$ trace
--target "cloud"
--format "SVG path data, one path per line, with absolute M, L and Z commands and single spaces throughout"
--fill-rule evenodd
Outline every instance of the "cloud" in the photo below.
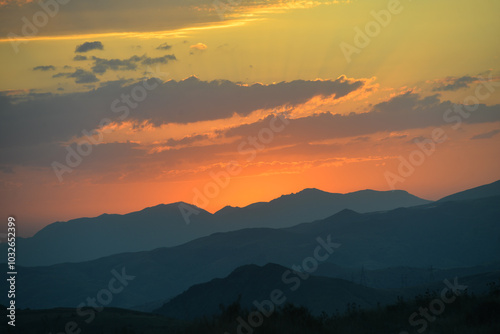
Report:
M 69 78 L 73 78 L 75 79 L 75 83 L 80 84 L 85 84 L 92 83 L 100 81 L 99 80 L 94 74 L 88 71 L 82 69 L 78 69 L 74 71 L 76 72 L 70 73 L 60 73 L 53 75 L 53 78 L 65 77 Z
M 286 129 L 286 137 L 281 134 L 276 136 L 282 139 L 276 138 L 273 143 L 280 145 L 321 140 L 370 135 L 379 132 L 400 132 L 405 130 L 432 127 L 442 127 L 448 125 L 456 125 L 458 121 L 468 124 L 474 124 L 494 122 L 500 121 L 500 105 L 487 106 L 479 105 L 475 111 L 470 113 L 468 118 L 461 118 L 455 110 L 464 110 L 464 105 L 455 105 L 448 101 L 440 102 L 436 96 L 424 97 L 414 93 L 408 93 L 395 97 L 388 101 L 377 104 L 368 113 L 353 113 L 344 115 L 325 112 L 320 114 L 296 119 L 290 119 Z M 238 126 L 227 131 L 225 136 L 237 136 L 244 137 L 253 136 L 269 124 L 271 116 L 256 123 Z
M 257 84 L 245 86 L 229 81 L 202 81 L 194 77 L 179 81 L 170 80 L 159 84 L 156 79 L 151 79 L 148 86 L 158 85 L 152 90 L 148 91 L 147 97 L 133 108 L 127 106 L 122 97 L 143 86 L 143 82 L 136 82 L 125 85 L 113 84 L 103 86 L 87 92 L 57 94 L 39 97 L 33 93 L 26 95 L 22 101 L 15 97 L 0 94 L 0 116 L 3 120 L 0 124 L 0 145 L 6 145 L 13 142 L 7 138 L 17 138 L 14 145 L 31 145 L 38 143 L 57 141 L 66 141 L 75 136 L 81 136 L 82 130 L 90 131 L 99 127 L 100 121 L 104 118 L 120 121 L 119 117 L 124 116 L 123 109 L 128 110 L 127 121 L 136 121 L 140 123 L 147 121 L 156 126 L 168 123 L 177 123 L 184 124 L 192 122 L 223 119 L 236 115 L 245 116 L 258 109 L 269 109 L 286 105 L 291 107 L 306 102 L 314 96 L 332 96 L 339 98 L 364 87 L 365 81 L 348 79 L 342 77 L 336 80 L 322 80 L 308 81 L 300 80 L 267 85 Z M 83 81 L 90 83 L 99 81 L 93 73 L 79 69 L 73 73 L 57 73 L 55 77 L 75 78 L 79 83 Z
M 84 61 L 88 59 L 87 56 L 79 55 L 75 55 L 73 59 L 75 61 Z
M 128 59 L 108 59 L 100 58 L 93 56 L 92 59 L 94 61 L 94 65 L 92 67 L 92 72 L 99 74 L 104 74 L 108 70 L 120 71 L 131 70 L 136 70 L 137 66 L 136 62 L 143 58 L 137 56 L 133 56 Z
M 129 33 L 131 37 L 141 33 L 163 31 L 170 31 L 178 29 L 219 25 L 223 27 L 220 16 L 221 8 L 214 9 L 213 1 L 201 0 L 168 0 L 142 0 L 138 6 L 138 0 L 86 0 L 84 1 L 63 1 L 58 9 L 57 19 L 52 20 L 39 31 L 37 36 L 75 35 L 94 34 L 98 32 L 109 32 L 118 34 Z M 35 13 L 41 10 L 38 1 L 32 1 L 21 6 L 0 6 L 0 36 L 7 36 L 10 32 L 23 37 L 21 19 L 25 17 L 31 19 Z M 248 20 L 248 12 L 266 8 L 277 10 L 289 8 L 290 4 L 286 2 L 275 0 L 264 1 L 250 1 L 238 1 L 237 8 L 232 8 L 226 13 L 231 15 L 231 18 Z M 300 6 L 303 2 L 309 6 L 318 6 L 321 2 L 314 2 L 294 1 L 293 7 Z M 229 1 L 223 0 L 216 7 L 235 4 Z
M 399 135 L 400 134 L 393 134 L 395 135 L 391 135 L 381 139 L 383 141 L 389 140 L 393 140 L 395 139 L 397 140 L 407 138 L 408 136 L 407 134 L 403 134 Z
M 427 139 L 423 136 L 417 136 L 405 142 L 408 144 L 415 144 L 417 142 L 421 142 Z
M 198 43 L 190 46 L 191 49 L 202 50 L 206 50 L 208 48 L 207 45 L 206 45 L 202 43 Z
M 133 79 L 122 79 L 115 80 L 103 82 L 99 85 L 102 87 L 113 86 L 117 87 L 121 87 L 125 85 L 134 81 Z
M 99 137 L 90 130 L 98 128 L 99 122 L 105 118 L 121 122 L 110 105 L 124 94 L 131 95 L 131 91 L 143 84 L 135 82 L 124 85 L 122 80 L 88 92 L 40 96 L 30 95 L 21 101 L 0 93 L 0 150 L 3 165 L 16 167 L 17 165 L 49 168 L 52 161 L 65 161 L 67 150 L 59 144 L 76 137 L 85 137 L 84 132 Z M 279 163 L 304 159 L 306 165 L 311 165 L 314 159 L 334 158 L 355 155 L 358 147 L 377 144 L 375 135 L 371 140 L 367 136 L 380 132 L 390 132 L 392 138 L 397 138 L 403 130 L 448 125 L 443 119 L 443 114 L 455 105 L 448 101 L 439 101 L 436 96 L 426 97 L 411 93 L 393 97 L 388 101 L 375 105 L 367 113 L 334 114 L 326 112 L 301 118 L 289 119 L 284 131 L 274 134 L 274 138 L 259 155 L 255 168 L 259 168 L 261 162 L 270 162 L 280 159 Z M 218 163 L 236 152 L 239 143 L 249 136 L 256 137 L 262 129 L 267 128 L 274 116 L 270 115 L 259 121 L 216 131 L 216 135 L 198 132 L 182 137 L 164 137 L 163 142 L 154 143 L 126 142 L 114 142 L 105 134 L 108 143 L 93 146 L 92 152 L 71 176 L 73 180 L 91 176 L 97 182 L 123 181 L 123 174 L 128 180 L 147 179 L 153 177 L 176 177 L 196 165 Z M 205 82 L 190 78 L 179 82 L 169 81 L 148 92 L 146 99 L 130 110 L 126 121 L 138 120 L 138 124 L 145 124 L 140 120 L 150 120 L 152 115 L 163 121 L 193 117 L 199 120 L 212 119 L 210 108 L 216 109 L 220 118 L 233 116 L 232 100 L 224 101 L 221 97 L 232 96 L 235 92 L 243 99 L 242 107 L 249 108 L 243 111 L 236 111 L 238 115 L 248 115 L 251 111 L 276 103 L 292 106 L 325 91 L 341 96 L 359 89 L 363 89 L 363 85 L 352 85 L 358 81 L 343 78 L 333 81 L 303 81 L 257 86 L 239 86 L 235 91 L 232 82 Z M 462 122 L 469 124 L 483 123 L 500 121 L 500 105 L 490 106 L 481 105 Z M 341 144 L 335 142 L 317 143 L 313 142 L 352 136 L 354 140 Z M 337 164 L 343 161 L 322 161 L 320 164 Z M 217 96 L 207 104 L 203 96 Z M 177 105 L 181 107 L 187 105 L 186 109 L 176 109 Z M 148 131 L 150 124 L 143 131 Z M 282 124 L 278 119 L 277 126 Z
M 456 78 L 448 78 L 441 82 L 439 86 L 434 88 L 433 91 L 454 91 L 458 90 L 462 88 L 468 88 L 470 84 L 478 80 L 478 78 L 474 77 L 466 76 L 462 76 L 464 77 Z
M 47 65 L 49 66 L 37 66 L 33 68 L 33 71 L 49 71 L 57 69 L 52 65 Z
M 363 137 L 358 137 L 353 139 L 352 141 L 355 142 L 367 142 L 371 140 L 371 137 L 367 136 L 361 136 Z
M 491 138 L 496 135 L 500 133 L 500 129 L 496 129 L 489 132 L 476 135 L 471 138 L 472 140 L 483 139 L 487 139 Z
M 75 52 L 76 53 L 82 53 L 87 52 L 93 50 L 103 50 L 103 44 L 99 41 L 95 41 L 93 42 L 86 42 L 76 47 Z
M 94 63 L 91 69 L 93 73 L 100 74 L 104 74 L 107 70 L 120 71 L 127 71 L 136 70 L 139 64 L 145 65 L 145 66 L 157 64 L 167 64 L 169 61 L 176 60 L 176 56 L 172 54 L 160 57 L 152 58 L 145 55 L 140 56 L 135 55 L 127 59 L 106 59 L 93 56 L 92 59 Z
M 164 64 L 168 63 L 168 61 L 173 60 L 177 60 L 175 56 L 176 55 L 170 54 L 172 55 L 167 55 L 160 57 L 152 58 L 148 57 L 143 59 L 141 63 L 144 65 Z
M 164 43 L 160 45 L 155 49 L 160 50 L 168 50 L 172 48 L 172 46 L 166 43 Z

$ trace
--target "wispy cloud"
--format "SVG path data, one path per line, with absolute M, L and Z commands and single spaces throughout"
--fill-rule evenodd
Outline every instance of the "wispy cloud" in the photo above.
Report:
M 75 53 L 82 53 L 87 52 L 93 50 L 102 50 L 104 49 L 103 44 L 99 41 L 95 41 L 93 42 L 86 42 L 82 44 L 77 46 L 75 50 Z
M 172 48 L 172 45 L 169 45 L 168 43 L 164 43 L 160 45 L 155 49 L 160 50 L 168 50 Z
M 500 133 L 500 129 L 496 129 L 488 132 L 476 135 L 470 138 L 473 140 L 482 139 L 489 139 L 496 135 Z
M 478 78 L 469 76 L 462 76 L 464 77 L 455 78 L 451 77 L 445 79 L 438 82 L 438 86 L 433 88 L 433 91 L 455 91 L 464 88 L 468 88 L 471 83 L 475 82 L 479 79 Z
M 48 66 L 37 66 L 33 68 L 33 71 L 51 71 L 56 69 L 55 66 L 51 65 L 46 65 Z
M 73 78 L 75 79 L 75 83 L 80 84 L 85 84 L 98 82 L 99 80 L 93 73 L 82 69 L 78 69 L 71 73 L 60 73 L 53 75 L 53 78 L 65 77 L 68 78 Z

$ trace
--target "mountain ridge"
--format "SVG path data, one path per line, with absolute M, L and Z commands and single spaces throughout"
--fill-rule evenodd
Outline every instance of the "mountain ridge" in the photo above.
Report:
M 19 249 L 17 258 L 18 264 L 27 266 L 48 265 L 67 262 L 81 262 L 119 253 L 151 250 L 160 247 L 170 247 L 179 245 L 192 240 L 218 232 L 224 232 L 257 227 L 279 228 L 292 226 L 300 223 L 313 221 L 327 217 L 347 208 L 362 212 L 392 209 L 401 206 L 421 205 L 427 201 L 407 193 L 366 191 L 344 194 L 334 194 L 315 189 L 308 189 L 295 194 L 282 196 L 269 202 L 258 202 L 242 208 L 228 207 L 213 214 L 203 209 L 184 202 L 157 205 L 123 215 L 113 214 L 103 214 L 93 218 L 79 218 L 64 222 L 56 222 L 45 227 L 30 238 L 18 240 Z M 7 244 L 0 244 L 0 249 L 6 248 Z M 142 238 L 136 238 L 139 232 Z M 87 240 L 93 240 L 91 245 Z
M 373 270 L 410 264 L 419 268 L 450 268 L 471 267 L 498 261 L 500 229 L 500 195 L 491 198 L 458 202 L 447 202 L 385 212 L 359 214 L 356 218 L 340 215 L 334 215 L 324 219 L 283 229 L 255 228 L 213 234 L 173 247 L 165 247 L 147 251 L 117 254 L 86 262 L 61 264 L 41 267 L 19 267 L 18 285 L 23 287 L 19 292 L 19 307 L 44 308 L 59 306 L 74 306 L 108 284 L 113 269 L 119 271 L 123 270 L 136 277 L 125 290 L 114 298 L 111 306 L 129 308 L 176 296 L 195 284 L 226 276 L 239 266 L 250 264 L 262 265 L 272 262 L 290 268 L 311 256 L 318 245 L 318 237 L 341 245 L 334 252 L 324 263 L 343 267 L 350 271 Z M 8 289 L 5 281 L 0 283 L 0 289 Z M 5 303 L 6 295 L 0 298 L 0 303 Z

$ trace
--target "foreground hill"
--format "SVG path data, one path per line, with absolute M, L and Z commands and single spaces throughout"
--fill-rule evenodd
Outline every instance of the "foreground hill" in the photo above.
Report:
M 385 333 L 416 333 L 420 332 L 466 334 L 496 334 L 500 332 L 500 300 L 499 281 L 491 282 L 489 292 L 480 295 L 460 294 L 451 304 L 446 304 L 442 313 L 428 321 L 421 321 L 425 318 L 419 316 L 413 320 L 419 321 L 410 323 L 409 318 L 421 308 L 428 309 L 431 302 L 440 296 L 441 286 L 437 289 L 413 298 L 399 299 L 398 303 L 364 310 L 352 305 L 347 312 L 313 316 L 307 308 L 286 304 L 278 308 L 257 327 L 246 331 L 240 327 L 240 333 L 293 334 L 316 334 L 339 333 L 362 334 Z M 0 323 L 0 332 L 8 334 L 20 333 L 27 334 L 52 333 L 70 333 L 66 330 L 68 322 L 77 327 L 73 333 L 81 333 L 176 334 L 238 333 L 238 318 L 248 320 L 249 311 L 238 304 L 234 303 L 222 307 L 219 314 L 213 317 L 198 319 L 191 321 L 181 321 L 163 316 L 112 308 L 105 308 L 98 313 L 94 320 L 88 323 L 71 308 L 66 309 L 30 310 L 17 310 L 18 318 L 15 329 L 5 322 Z
M 252 227 L 268 227 L 272 228 L 287 227 L 301 223 L 321 219 L 347 208 L 362 212 L 377 211 L 424 204 L 429 202 L 402 191 L 392 191 L 384 192 L 368 190 L 345 194 L 333 194 L 314 189 L 307 189 L 296 194 L 286 195 L 267 203 L 258 203 L 242 208 L 226 208 L 213 215 L 205 210 L 182 202 L 165 205 L 160 205 L 124 215 L 106 214 L 93 218 L 82 218 L 48 225 L 31 238 L 18 239 L 17 260 L 18 265 L 33 266 L 48 265 L 67 262 L 77 262 L 86 261 L 114 254 L 150 250 L 161 247 L 175 246 L 217 232 L 223 232 Z M 0 251 L 6 254 L 7 244 L 0 244 Z
M 290 272 L 288 268 L 274 264 L 268 264 L 261 267 L 254 265 L 249 265 L 238 268 L 225 278 L 221 279 L 215 279 L 209 282 L 193 286 L 180 295 L 174 298 L 154 312 L 178 319 L 192 319 L 215 315 L 220 312 L 220 304 L 229 305 L 240 298 L 240 304 L 243 308 L 250 309 L 255 307 L 254 302 L 269 305 L 271 298 L 271 293 L 278 289 L 281 293 L 277 299 L 281 305 L 287 302 L 306 307 L 315 315 L 320 315 L 323 311 L 329 314 L 346 311 L 346 305 L 354 303 L 363 308 L 371 308 L 376 307 L 378 303 L 383 304 L 396 301 L 396 292 L 369 288 L 340 279 L 312 276 L 303 279 L 296 273 Z M 285 274 L 285 281 L 282 280 Z
M 131 308 L 143 304 L 169 299 L 183 292 L 193 285 L 229 275 L 237 267 L 248 264 L 262 265 L 274 262 L 283 266 L 301 265 L 304 259 L 311 257 L 318 246 L 318 238 L 341 244 L 324 262 L 358 270 L 364 267 L 369 270 L 400 266 L 447 268 L 470 267 L 500 261 L 500 196 L 477 200 L 440 203 L 383 212 L 361 214 L 346 210 L 338 213 L 326 219 L 283 229 L 256 228 L 215 234 L 195 240 L 179 246 L 144 252 L 119 254 L 87 262 L 65 264 L 43 267 L 20 267 L 17 282 L 20 291 L 16 295 L 19 307 L 46 308 L 78 305 L 107 287 L 113 277 L 112 270 L 136 277 L 122 291 L 114 297 L 108 306 Z M 0 281 L 0 289 L 7 291 L 6 281 Z M 0 303 L 6 303 L 6 294 L 0 297 Z
M 221 312 L 221 305 L 229 305 L 237 301 L 243 309 L 256 309 L 263 313 L 287 303 L 306 308 L 315 316 L 323 314 L 342 314 L 348 311 L 348 305 L 354 305 L 361 309 L 370 309 L 396 302 L 399 297 L 410 299 L 427 291 L 440 291 L 446 286 L 443 282 L 444 279 L 453 281 L 457 277 L 457 282 L 461 285 L 467 286 L 467 293 L 483 294 L 488 292 L 488 284 L 494 282 L 500 282 L 500 270 L 466 277 L 451 276 L 422 285 L 399 289 L 374 289 L 340 279 L 311 275 L 303 276 L 282 266 L 274 264 L 267 264 L 263 266 L 250 265 L 239 267 L 228 276 L 222 279 L 214 279 L 209 282 L 196 285 L 167 302 L 153 312 L 177 319 L 192 320 L 198 318 L 211 317 Z M 275 297 L 274 303 L 269 302 Z M 278 290 L 279 294 L 274 294 Z

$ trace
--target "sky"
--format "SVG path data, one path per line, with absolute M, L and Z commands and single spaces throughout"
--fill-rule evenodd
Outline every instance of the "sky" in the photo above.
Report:
M 3 216 L 16 215 L 21 236 L 29 236 L 52 222 L 111 213 L 126 213 L 163 203 L 185 201 L 213 213 L 227 205 L 242 206 L 311 188 L 340 193 L 366 189 L 387 190 L 402 189 L 429 200 L 500 179 L 500 20 L 500 2 L 493 0 L 355 0 L 351 1 L 153 0 L 56 0 L 34 1 L 4 0 L 0 2 L 0 210 Z

